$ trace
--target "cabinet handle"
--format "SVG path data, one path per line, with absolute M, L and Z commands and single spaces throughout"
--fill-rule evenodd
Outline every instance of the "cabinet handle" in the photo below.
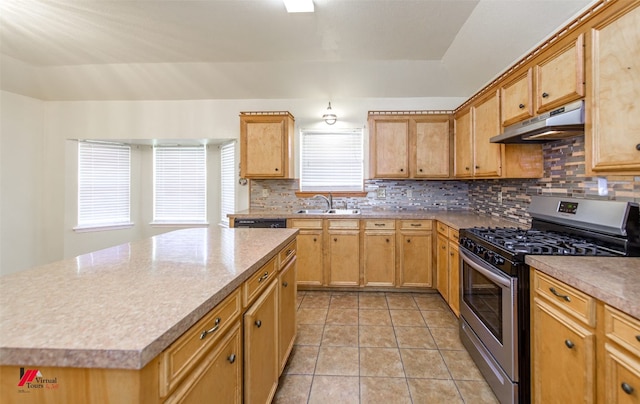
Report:
M 465 170 L 469 171 L 471 169 L 469 167 L 465 167 Z
M 475 169 L 479 169 L 480 167 L 476 165 L 475 168 Z
M 545 98 L 549 97 L 549 94 L 545 92 L 543 92 L 542 95 L 543 98 Z
M 549 289 L 551 292 L 551 293 L 560 298 L 568 302 L 572 301 L 571 300 L 569 296 L 565 295 L 563 295 L 557 292 L 554 287 L 550 287 Z
M 411 223 L 411 226 L 414 227 L 422 227 L 422 224 L 418 223 Z
M 634 388 L 632 386 L 625 382 L 624 381 L 621 385 L 622 390 L 627 394 L 630 395 L 634 392 Z
M 387 238 L 386 241 L 388 244 L 390 240 Z
M 444 246 L 440 247 L 444 250 L 446 249 L 446 246 Z
M 313 238 L 313 241 L 316 242 L 317 240 L 317 238 Z
M 200 337 L 201 340 L 205 338 L 207 335 L 215 332 L 219 329 L 219 325 L 221 321 L 221 318 L 219 317 L 215 319 L 214 327 L 208 330 L 204 330 L 201 334 Z
M 234 363 L 236 359 L 236 355 L 232 353 L 227 359 L 232 365 Z
M 450 256 L 454 256 L 454 253 L 452 252 L 451 251 Z
M 291 255 L 293 252 L 293 250 L 289 249 L 288 251 L 287 249 L 286 256 L 287 256 Z
M 525 107 L 525 104 L 521 104 L 523 103 L 519 104 L 519 108 L 522 109 L 526 108 Z
M 284 281 L 286 282 L 283 282 L 283 285 L 282 283 L 283 287 L 288 287 L 288 282 Z
M 337 238 L 332 239 L 335 241 L 333 242 L 337 242 Z
M 268 278 L 269 274 L 269 272 L 265 272 L 259 279 L 258 282 L 260 283 Z
M 636 150 L 640 151 L 640 143 L 636 145 Z
M 374 223 L 374 226 L 379 227 L 383 227 L 386 225 L 383 223 Z
M 255 324 L 258 328 L 260 328 L 262 324 L 261 320 L 257 320 L 256 319 Z
M 571 340 L 567 339 L 566 341 L 565 339 L 565 345 L 570 349 L 572 349 L 575 345 Z
M 640 335 L 636 335 L 636 339 L 639 343 L 640 341 Z
M 411 239 L 407 239 L 407 243 L 410 243 L 411 241 Z

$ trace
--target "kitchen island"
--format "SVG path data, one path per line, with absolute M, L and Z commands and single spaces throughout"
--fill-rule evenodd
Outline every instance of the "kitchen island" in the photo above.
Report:
M 131 379 L 143 380 L 141 390 L 148 388 L 157 390 L 158 381 L 145 375 L 158 373 L 159 355 L 208 313 L 234 292 L 240 297 L 239 290 L 262 268 L 280 257 L 283 249 L 295 241 L 297 229 L 229 229 L 213 227 L 180 230 L 102 250 L 1 277 L 0 282 L 0 356 L 3 401 L 22 401 L 32 395 L 50 393 L 29 391 L 25 385 L 18 386 L 26 371 L 39 371 L 47 387 L 67 394 L 74 389 L 81 391 L 91 378 L 112 378 L 121 382 L 124 390 Z M 128 397 L 127 402 L 138 402 L 137 398 Z M 87 371 L 79 375 L 78 369 Z M 77 397 L 87 397 L 78 392 Z

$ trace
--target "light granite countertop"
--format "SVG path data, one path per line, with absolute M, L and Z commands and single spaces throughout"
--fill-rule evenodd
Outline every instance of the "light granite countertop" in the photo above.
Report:
M 228 216 L 232 218 L 283 218 L 287 219 L 296 218 L 312 218 L 335 219 L 345 218 L 370 219 L 428 219 L 441 221 L 450 227 L 457 229 L 476 227 L 513 227 L 528 228 L 530 225 L 523 224 L 493 216 L 481 215 L 470 211 L 458 210 L 418 210 L 414 211 L 408 210 L 361 210 L 361 214 L 300 214 L 295 211 L 289 210 L 279 210 L 254 209 L 238 212 Z
M 0 277 L 0 365 L 141 369 L 295 238 L 297 229 L 227 229 L 216 227 L 179 230 Z
M 532 256 L 526 256 L 526 263 L 546 274 L 580 290 L 587 294 L 636 318 L 640 319 L 640 257 L 579 257 L 557 256 Z

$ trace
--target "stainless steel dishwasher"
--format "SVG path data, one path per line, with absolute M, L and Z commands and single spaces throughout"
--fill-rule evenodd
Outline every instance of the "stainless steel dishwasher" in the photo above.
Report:
M 234 218 L 234 228 L 286 228 L 286 219 L 278 218 Z

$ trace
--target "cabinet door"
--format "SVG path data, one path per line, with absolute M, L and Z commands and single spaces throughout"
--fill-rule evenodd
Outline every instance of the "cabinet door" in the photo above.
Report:
M 240 404 L 242 400 L 242 344 L 240 323 L 238 320 L 224 338 L 220 340 L 214 348 L 205 356 L 200 364 L 190 372 L 188 377 L 180 384 L 176 390 L 165 402 L 170 403 L 189 403 L 198 404 L 211 401 L 213 397 L 219 403 L 235 403 Z
M 521 121 L 533 116 L 532 75 L 532 70 L 530 67 L 524 75 L 520 75 L 510 82 L 501 87 L 501 117 L 503 126 L 507 126 Z
M 584 34 L 580 34 L 576 40 L 542 62 L 536 65 L 536 88 L 537 114 L 566 104 L 571 101 L 584 97 Z
M 431 118 L 415 119 L 415 142 L 412 146 L 415 156 L 411 160 L 415 163 L 411 170 L 413 178 L 448 178 L 450 175 L 450 125 L 449 116 L 443 117 L 435 117 Z
M 242 144 L 244 148 L 243 153 L 243 165 L 245 169 L 241 175 L 246 178 L 257 177 L 283 177 L 284 169 L 283 158 L 284 160 L 284 149 L 283 140 L 284 122 L 245 122 L 245 137 Z
M 400 287 L 432 287 L 432 279 L 433 237 L 431 232 L 423 231 L 418 232 L 402 232 L 399 237 Z
M 472 110 L 469 109 L 456 117 L 454 121 L 454 137 L 455 141 L 454 158 L 454 173 L 455 177 L 471 177 L 473 174 L 473 159 L 472 118 Z
M 533 304 L 532 313 L 533 321 L 532 328 L 533 396 L 536 403 L 595 403 L 596 392 L 595 373 L 595 336 L 592 329 L 587 328 L 577 323 L 569 316 L 536 297 Z
M 359 231 L 328 231 L 329 241 L 329 264 L 330 268 L 329 281 L 329 286 L 359 286 L 360 282 L 360 276 L 359 265 L 360 261 L 359 246 Z
M 448 249 L 449 259 L 448 264 L 449 268 L 448 273 L 449 271 L 449 305 L 458 318 L 460 312 L 459 308 L 460 304 L 460 276 L 459 253 L 458 243 L 450 240 L 448 243 Z
M 371 132 L 372 162 L 371 166 L 374 178 L 407 178 L 409 175 L 409 166 L 408 162 L 409 150 L 409 119 L 391 120 L 376 119 L 371 121 L 370 128 Z
M 616 403 L 620 404 L 627 403 L 640 403 L 640 358 L 627 353 L 610 343 L 605 343 L 605 379 L 604 383 L 605 395 L 605 401 L 608 403 Z
M 474 166 L 473 168 L 474 176 L 490 177 L 497 177 L 501 176 L 502 161 L 502 149 L 503 145 L 499 144 L 490 143 L 490 138 L 501 133 L 498 92 L 497 91 L 479 103 L 474 107 L 473 141 L 474 152 L 473 154 Z
M 437 255 L 437 268 L 436 281 L 437 289 L 444 299 L 445 301 L 449 302 L 449 267 L 448 262 L 449 258 L 448 253 L 448 238 L 439 234 L 438 234 L 436 243 Z
M 278 362 L 278 335 L 277 312 L 277 282 L 273 282 L 247 311 L 244 317 L 244 332 L 245 336 L 244 345 L 245 360 L 244 365 L 245 382 L 244 397 L 244 402 L 248 404 L 258 404 L 270 403 L 277 388 L 279 371 Z
M 395 231 L 366 231 L 364 234 L 363 248 L 364 262 L 364 286 L 393 286 L 395 283 Z
M 637 28 L 640 24 L 640 8 L 638 2 L 628 2 L 634 6 L 618 18 L 606 21 L 592 30 L 592 54 L 591 69 L 592 87 L 591 107 L 593 124 L 591 136 L 587 133 L 585 138 L 587 157 L 587 165 L 595 172 L 615 172 L 636 174 L 640 173 L 640 111 L 637 106 L 640 95 L 640 32 Z
M 296 332 L 296 270 L 297 262 L 295 256 L 281 272 L 278 277 L 278 311 L 279 315 L 278 319 L 279 331 L 278 339 L 279 343 L 278 355 L 279 361 L 279 375 L 283 371 L 295 340 Z
M 301 230 L 297 237 L 298 250 L 297 251 L 297 281 L 298 285 L 311 286 L 320 286 L 324 285 L 323 276 L 323 232 L 320 228 L 319 230 Z

